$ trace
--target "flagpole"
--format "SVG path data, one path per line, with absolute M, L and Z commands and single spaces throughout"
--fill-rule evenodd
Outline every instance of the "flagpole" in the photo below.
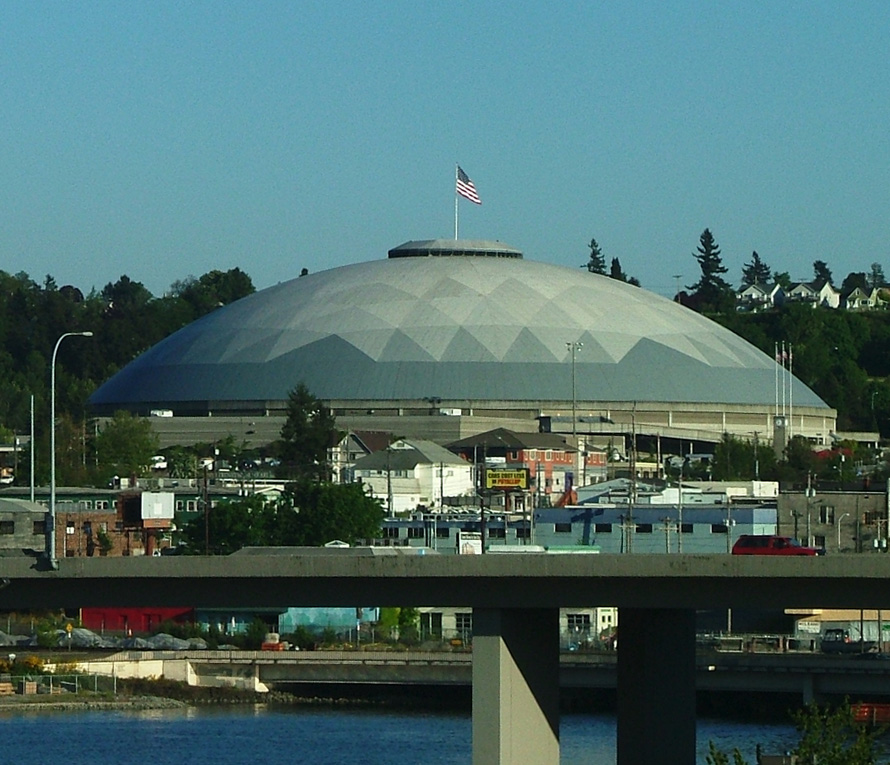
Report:
M 459 199 L 457 191 L 458 171 L 458 166 L 456 163 L 455 168 L 455 181 L 454 186 L 455 190 L 454 211 L 454 239 L 458 241 L 458 219 Z
M 793 356 L 793 347 L 791 343 L 789 343 L 789 352 L 788 356 L 789 368 L 788 386 L 789 408 L 789 438 L 793 438 Z
M 787 416 L 788 412 L 785 408 L 785 372 L 787 371 L 785 368 L 785 361 L 788 357 L 785 353 L 785 342 L 783 339 L 782 344 L 782 415 L 783 417 Z

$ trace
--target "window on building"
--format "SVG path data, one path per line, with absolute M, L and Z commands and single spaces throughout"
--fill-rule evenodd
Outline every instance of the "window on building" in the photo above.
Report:
M 881 517 L 881 514 L 877 511 L 872 510 L 864 512 L 863 521 L 866 525 L 875 525 Z
M 653 525 L 650 523 L 645 523 L 643 524 L 636 524 L 636 533 L 652 533 L 653 529 Z
M 835 524 L 835 507 L 831 505 L 822 505 L 820 508 L 820 522 L 824 524 Z
M 423 526 L 409 526 L 407 529 L 407 537 L 410 539 L 422 539 L 425 537 L 424 530 Z
M 442 638 L 442 612 L 426 612 L 420 614 L 420 626 L 422 639 L 431 638 Z
M 817 548 L 825 549 L 826 544 L 825 543 L 827 538 L 823 535 L 814 535 L 813 540 L 813 546 Z
M 688 534 L 693 533 L 693 524 L 689 523 L 684 523 L 679 525 L 679 533 Z
M 530 462 L 536 460 L 537 456 L 536 449 L 530 449 L 526 451 L 527 458 Z
M 95 504 L 96 510 L 101 510 L 105 511 L 109 510 L 109 500 L 97 500 Z
M 517 527 L 515 530 L 517 539 L 530 539 L 530 529 L 526 526 L 521 527 Z
M 196 512 L 198 509 L 198 504 L 197 500 L 187 500 L 186 507 L 188 512 Z
M 472 612 L 457 612 L 455 616 L 456 633 L 466 642 L 472 635 Z
M 551 450 L 546 450 L 544 454 L 544 457 L 545 461 L 552 461 L 553 458 Z
M 711 534 L 724 534 L 728 533 L 728 529 L 726 525 L 721 523 L 716 524 L 711 524 Z
M 182 500 L 177 500 L 175 504 L 175 508 L 177 512 L 182 512 L 184 509 L 184 501 Z
M 385 538 L 396 538 L 396 539 L 400 537 L 400 531 L 399 527 L 393 526 L 385 526 L 382 530 L 382 537 Z
M 448 527 L 437 526 L 436 531 L 436 537 L 440 539 L 446 539 L 450 538 L 450 533 L 451 529 Z
M 585 613 L 569 613 L 567 616 L 567 627 L 570 631 L 581 632 L 579 631 L 589 632 L 591 625 L 590 615 Z
M 554 531 L 557 533 L 571 533 L 572 529 L 572 523 L 554 523 Z
M 45 534 L 46 530 L 46 523 L 44 519 L 39 521 L 33 521 L 33 535 L 41 535 Z
M 596 523 L 594 527 L 595 533 L 612 533 L 612 523 Z
M 66 521 L 66 535 L 75 535 L 75 525 L 74 521 Z
M 501 525 L 496 527 L 488 527 L 487 532 L 489 538 L 494 539 L 505 539 L 505 529 Z
M 14 521 L 10 520 L 4 520 L 0 522 L 0 535 L 13 535 L 15 531 L 15 525 Z

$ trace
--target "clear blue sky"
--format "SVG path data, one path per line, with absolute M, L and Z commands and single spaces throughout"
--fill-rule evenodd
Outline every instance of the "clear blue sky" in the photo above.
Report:
M 484 205 L 461 202 L 460 237 L 498 239 L 522 250 L 531 259 L 576 267 L 586 262 L 591 236 L 647 288 L 665 295 L 700 276 L 692 254 L 704 227 L 713 230 L 734 285 L 754 249 L 772 268 L 811 279 L 813 260 L 826 260 L 837 281 L 878 261 L 890 276 L 890 9 L 886 2 L 591 2 L 239 2 L 50 2 L 9 0 L 0 10 L 0 271 L 28 273 L 40 283 L 46 274 L 87 291 L 126 274 L 160 296 L 175 279 L 240 266 L 259 289 L 309 271 L 384 257 L 389 248 L 408 240 L 453 236 L 454 166 L 458 161 L 475 183 Z

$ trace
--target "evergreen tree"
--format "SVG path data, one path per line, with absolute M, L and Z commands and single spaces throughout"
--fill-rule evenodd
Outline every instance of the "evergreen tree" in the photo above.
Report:
M 301 383 L 288 394 L 287 417 L 281 431 L 281 457 L 289 473 L 294 477 L 327 480 L 329 471 L 327 460 L 327 449 L 334 445 L 338 438 L 335 418 L 331 412 L 321 401 L 311 394 L 305 384 Z
M 699 247 L 694 255 L 701 269 L 701 278 L 697 283 L 687 287 L 693 291 L 693 296 L 698 310 L 718 312 L 729 309 L 734 305 L 734 294 L 729 284 L 720 275 L 726 273 L 727 269 L 723 264 L 720 250 L 710 230 L 706 228 L 701 234 Z
M 885 276 L 881 264 L 877 262 L 871 263 L 871 270 L 868 279 L 869 286 L 875 289 L 885 286 L 886 281 Z
M 593 237 L 588 246 L 590 250 L 590 256 L 588 261 L 586 267 L 589 272 L 604 275 L 606 270 L 605 265 L 605 260 L 600 247 Z
M 845 278 L 840 289 L 843 293 L 847 293 L 858 287 L 863 290 L 868 290 L 868 278 L 864 272 L 850 272 Z
M 742 270 L 742 283 L 745 287 L 757 284 L 765 284 L 769 283 L 771 275 L 771 270 L 768 265 L 764 263 L 757 252 L 753 251 L 751 262 L 745 265 Z
M 822 280 L 830 284 L 832 283 L 832 274 L 826 263 L 820 259 L 813 262 L 814 277 L 817 281 Z
M 780 272 L 774 271 L 772 275 L 772 279 L 775 283 L 780 285 L 784 289 L 788 289 L 793 285 L 790 275 L 787 271 Z
M 627 282 L 627 276 L 622 269 L 619 258 L 615 257 L 611 261 L 609 277 L 618 281 Z

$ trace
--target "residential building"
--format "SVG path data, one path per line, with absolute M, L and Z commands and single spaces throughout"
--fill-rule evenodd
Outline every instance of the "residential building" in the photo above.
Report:
M 737 309 L 741 311 L 754 312 L 780 306 L 785 302 L 785 292 L 781 285 L 775 284 L 758 284 L 746 285 L 736 293 L 737 303 Z
M 839 308 L 841 304 L 840 293 L 830 282 L 824 279 L 820 279 L 810 282 L 800 282 L 792 285 L 786 293 L 787 300 L 793 302 L 801 302 L 810 304 L 814 307 Z
M 353 480 L 362 483 L 370 495 L 381 499 L 390 514 L 409 512 L 422 507 L 440 510 L 449 505 L 461 503 L 461 498 L 474 497 L 476 490 L 472 465 L 445 448 L 430 441 L 399 439 L 384 448 L 357 460 L 352 467 Z

